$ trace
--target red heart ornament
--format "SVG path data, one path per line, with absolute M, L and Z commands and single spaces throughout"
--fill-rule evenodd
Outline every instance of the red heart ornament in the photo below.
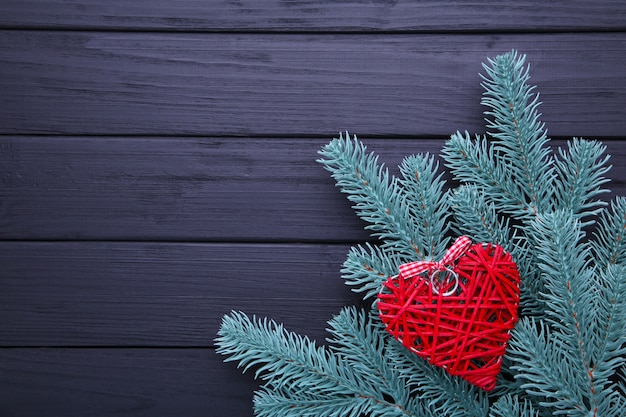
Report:
M 472 244 L 468 237 L 460 237 L 440 262 L 416 262 L 401 266 L 399 275 L 387 279 L 378 297 L 377 307 L 388 332 L 408 349 L 451 374 L 456 375 L 487 391 L 494 389 L 511 331 L 517 321 L 520 292 L 520 281 L 518 269 L 510 254 L 499 245 L 491 244 Z

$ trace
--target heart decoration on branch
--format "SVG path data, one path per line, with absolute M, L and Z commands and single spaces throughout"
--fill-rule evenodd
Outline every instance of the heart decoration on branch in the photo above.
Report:
M 520 281 L 518 269 L 510 254 L 497 244 L 473 244 L 467 236 L 461 236 L 451 246 L 441 261 L 417 261 L 401 265 L 399 274 L 387 279 L 378 297 L 377 307 L 388 332 L 408 349 L 451 374 L 458 376 L 487 391 L 494 389 L 511 331 L 517 321 L 520 295 Z

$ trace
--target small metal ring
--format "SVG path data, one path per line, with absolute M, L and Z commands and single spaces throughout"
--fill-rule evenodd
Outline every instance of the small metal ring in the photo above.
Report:
M 458 288 L 459 284 L 459 277 L 457 273 L 453 270 L 449 268 L 444 269 L 446 270 L 437 270 L 433 272 L 429 275 L 432 290 L 434 294 L 439 295 L 439 289 L 435 279 L 440 273 L 444 272 L 448 273 L 446 278 L 453 277 L 454 281 L 454 285 L 453 288 L 441 294 L 442 296 L 446 297 L 451 295 L 455 293 Z

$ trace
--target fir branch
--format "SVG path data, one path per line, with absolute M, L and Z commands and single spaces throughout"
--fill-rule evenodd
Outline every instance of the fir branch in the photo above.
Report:
M 481 188 L 486 199 L 494 204 L 497 210 L 522 218 L 533 217 L 537 211 L 526 201 L 525 194 L 520 185 L 514 181 L 512 176 L 498 160 L 493 144 L 489 144 L 486 137 L 477 135 L 473 141 L 467 133 L 463 134 L 456 132 L 446 143 L 441 152 L 447 166 L 453 175 L 454 179 L 466 184 L 475 185 Z
M 358 216 L 370 224 L 365 228 L 373 231 L 372 235 L 385 241 L 383 247 L 389 247 L 410 257 L 424 258 L 424 254 L 417 243 L 416 232 L 409 213 L 409 207 L 405 200 L 397 179 L 390 176 L 388 170 L 382 165 L 378 166 L 378 157 L 373 153 L 366 154 L 366 147 L 356 139 L 356 135 L 351 141 L 347 132 L 345 140 L 341 135 L 322 148 L 319 153 L 325 158 L 317 160 L 331 173 L 337 184 L 353 204 Z
M 597 333 L 598 311 L 598 304 L 596 275 L 591 266 L 590 250 L 588 244 L 579 243 L 584 236 L 581 224 L 569 212 L 557 212 L 552 214 L 541 216 L 532 224 L 531 239 L 535 246 L 540 267 L 547 292 L 543 294 L 547 308 L 546 314 L 553 330 L 553 336 L 561 340 L 572 354 L 579 376 L 587 377 L 590 367 L 590 356 L 594 350 L 594 337 Z
M 348 396 L 336 396 L 332 395 L 323 397 L 307 395 L 304 390 L 288 390 L 263 388 L 255 393 L 254 400 L 254 413 L 259 417 L 360 417 L 366 413 L 372 416 L 403 415 L 399 413 L 391 413 L 385 408 L 381 411 L 375 400 L 370 397 Z
M 345 358 L 332 352 L 327 348 L 316 346 L 315 342 L 294 333 L 288 332 L 280 325 L 271 320 L 251 318 L 240 312 L 234 312 L 224 317 L 216 340 L 218 347 L 217 352 L 228 356 L 227 361 L 238 361 L 245 371 L 256 366 L 255 377 L 266 381 L 263 392 L 257 393 L 256 407 L 262 415 L 293 416 L 282 406 L 290 403 L 296 407 L 298 403 L 303 407 L 301 412 L 306 414 L 310 408 L 327 399 L 331 400 L 332 404 L 323 414 L 318 408 L 314 408 L 320 416 L 335 415 L 337 407 L 343 411 L 353 406 L 360 410 L 386 410 L 375 415 L 390 414 L 411 417 L 410 411 L 390 401 L 371 380 L 347 364 Z M 286 414 L 275 414 L 282 409 Z
M 559 212 L 550 215 L 540 216 L 534 224 L 534 230 L 531 236 L 538 252 L 539 267 L 543 271 L 546 290 L 545 297 L 550 328 L 545 331 L 550 339 L 544 347 L 555 351 L 554 356 L 544 358 L 553 361 L 548 364 L 553 375 L 558 375 L 565 380 L 559 384 L 569 385 L 566 390 L 575 401 L 575 409 L 582 407 L 592 415 L 609 415 L 612 407 L 623 400 L 619 393 L 613 390 L 609 379 L 624 360 L 626 337 L 623 332 L 626 321 L 626 284 L 624 268 L 615 266 L 603 271 L 592 264 L 591 251 L 588 245 L 579 243 L 584 235 L 580 223 L 571 213 Z M 565 400 L 561 399 L 551 406 L 559 408 Z M 553 390 L 564 390 L 563 386 L 552 386 Z M 539 347 L 543 338 L 535 337 Z M 531 373 L 525 368 L 526 377 Z M 522 387 L 532 386 L 527 382 Z M 543 393 L 549 397 L 555 395 Z
M 353 287 L 353 291 L 363 293 L 363 299 L 375 298 L 379 293 L 383 283 L 388 277 L 397 274 L 398 267 L 402 262 L 398 256 L 392 253 L 387 252 L 378 247 L 366 243 L 366 247 L 360 246 L 352 247 L 345 262 L 341 271 L 346 284 Z
M 332 350 L 344 357 L 347 363 L 354 367 L 357 371 L 366 373 L 384 383 L 378 388 L 392 390 L 396 388 L 388 385 L 398 378 L 383 358 L 385 341 L 384 334 L 380 332 L 382 326 L 373 323 L 373 318 L 362 310 L 358 311 L 352 306 L 344 309 L 328 322 L 329 326 L 328 331 L 331 335 L 327 340 L 332 346 Z M 402 393 L 403 399 L 409 396 Z
M 513 331 L 506 354 L 515 364 L 512 368 L 518 372 L 515 377 L 523 381 L 522 387 L 528 394 L 538 397 L 542 406 L 553 409 L 555 414 L 566 414 L 576 416 L 589 416 L 594 414 L 583 394 L 584 388 L 579 385 L 580 377 L 579 371 L 571 362 L 571 356 L 567 350 L 560 341 L 551 337 L 548 327 L 529 318 L 522 318 Z
M 371 386 L 378 390 L 378 398 L 386 398 L 390 402 L 396 404 L 397 409 L 409 410 L 410 391 L 407 387 L 406 381 L 402 374 L 389 363 L 385 354 L 385 342 L 388 337 L 381 323 L 375 322 L 372 316 L 363 311 L 357 312 L 356 308 L 346 308 L 329 322 L 330 327 L 328 330 L 333 336 L 327 340 L 332 344 L 332 350 L 342 357 L 347 365 L 362 375 L 362 377 L 370 382 Z
M 524 277 L 521 290 L 522 307 L 524 314 L 542 314 L 545 310 L 544 302 L 539 297 L 540 292 L 543 291 L 543 285 L 536 267 L 536 259 L 525 236 L 511 228 L 509 218 L 499 215 L 494 203 L 486 201 L 485 195 L 477 185 L 466 184 L 457 187 L 451 195 L 451 206 L 455 221 L 452 227 L 456 234 L 469 236 L 476 242 L 492 242 L 500 245 L 506 250 L 511 253 L 517 264 L 520 276 Z
M 624 330 L 626 326 L 626 268 L 622 266 L 610 265 L 601 275 L 601 282 L 598 286 L 598 296 L 601 302 L 599 306 L 597 327 L 598 345 L 593 351 L 590 359 L 591 365 L 590 375 L 594 381 L 594 386 L 599 395 L 598 406 L 601 415 L 606 413 L 606 408 L 616 400 L 614 397 L 619 395 L 619 392 L 615 393 L 611 391 L 612 378 L 618 369 L 626 364 L 626 334 Z
M 493 402 L 504 396 L 524 396 L 525 392 L 521 387 L 522 381 L 515 378 L 515 373 L 512 368 L 513 364 L 512 360 L 505 355 L 502 359 L 502 364 L 501 371 L 497 378 L 497 383 L 495 388 L 489 394 L 490 401 Z
M 312 397 L 302 390 L 298 390 L 291 392 L 286 392 L 279 390 L 263 389 L 255 393 L 254 403 L 255 407 L 255 414 L 259 417 L 363 417 L 395 417 L 403 417 L 407 415 L 400 409 L 391 409 L 371 398 L 357 396 L 349 398 L 337 398 L 333 397 L 317 398 Z M 409 408 L 413 410 L 412 417 L 437 417 L 429 408 L 424 406 L 421 401 L 412 398 L 409 402 Z
M 402 177 L 400 183 L 405 191 L 410 213 L 414 223 L 420 231 L 416 243 L 419 251 L 432 258 L 440 258 L 447 248 L 449 239 L 445 237 L 449 227 L 449 207 L 447 195 L 444 191 L 445 182 L 442 178 L 443 173 L 438 172 L 438 164 L 433 156 L 427 155 L 415 155 L 405 158 L 400 166 Z
M 449 417 L 483 417 L 487 414 L 488 406 L 488 398 L 484 391 L 477 388 L 461 378 L 449 375 L 445 370 L 431 365 L 426 361 L 409 351 L 395 340 L 389 340 L 387 350 L 387 356 L 410 386 L 414 387 L 414 393 L 417 398 L 423 399 L 435 415 L 445 415 Z
M 618 381 L 617 385 L 619 389 L 622 396 L 626 396 L 626 364 L 625 364 L 620 367 L 619 372 Z
M 513 255 L 522 278 L 521 310 L 525 315 L 513 330 L 505 358 L 499 387 L 489 395 L 461 378 L 451 376 L 443 369 L 434 367 L 393 340 L 375 315 L 349 307 L 329 321 L 330 347 L 320 347 L 309 339 L 286 331 L 272 320 L 251 318 L 236 312 L 224 317 L 217 339 L 218 351 L 265 381 L 264 386 L 255 395 L 255 412 L 260 416 L 317 416 L 486 417 L 533 417 L 562 414 L 591 417 L 618 417 L 626 408 L 626 384 L 617 372 L 626 372 L 626 198 L 618 197 L 607 210 L 597 197 L 605 191 L 608 156 L 600 143 L 575 138 L 554 156 L 550 150 L 544 124 L 539 121 L 539 96 L 529 84 L 529 70 L 524 57 L 514 51 L 489 60 L 482 83 L 489 135 L 471 138 L 467 132 L 453 134 L 441 151 L 446 165 L 462 184 L 455 192 L 445 191 L 445 182 L 432 155 L 407 156 L 400 167 L 401 177 L 396 179 L 356 137 L 340 135 L 321 150 L 319 162 L 329 171 L 374 236 L 383 240 L 380 248 L 368 244 L 352 248 L 341 272 L 345 282 L 367 298 L 375 298 L 387 276 L 394 275 L 402 262 L 440 257 L 448 246 L 448 231 L 471 236 L 475 241 L 498 243 Z M 593 240 L 588 240 L 582 229 L 600 216 Z
M 548 212 L 552 208 L 554 173 L 550 149 L 547 145 L 548 141 L 543 124 L 539 122 L 538 95 L 533 94 L 534 87 L 527 85 L 529 68 L 524 68 L 525 55 L 520 57 L 514 51 L 489 60 L 489 65 L 483 65 L 487 73 L 483 78 L 482 86 L 486 89 L 481 103 L 491 108 L 486 113 L 492 120 L 486 118 L 492 141 L 488 142 L 486 137 L 477 136 L 475 141 L 471 141 L 468 134 L 463 135 L 458 132 L 451 137 L 442 151 L 447 166 L 458 180 L 480 186 L 489 200 L 495 204 L 496 209 L 522 219 L 531 218 L 542 212 Z
M 607 379 L 626 361 L 626 334 L 624 330 L 626 326 L 626 266 L 610 265 L 607 269 L 602 270 L 596 286 L 596 296 L 599 300 L 598 307 L 597 339 L 599 342 L 592 352 L 591 362 L 596 376 L 601 376 Z
M 302 389 L 309 389 L 318 394 L 353 394 L 353 387 L 357 384 L 355 375 L 348 369 L 341 367 L 338 358 L 322 347 L 316 346 L 315 342 L 309 339 L 287 331 L 280 325 L 271 320 L 251 318 L 240 312 L 232 312 L 231 315 L 224 316 L 216 341 L 218 346 L 217 352 L 229 356 L 225 361 L 239 361 L 238 367 L 243 367 L 245 371 L 256 366 L 255 378 L 261 378 L 277 388 L 287 388 L 297 385 Z
M 612 265 L 617 264 L 622 265 L 626 265 L 626 197 L 619 196 L 611 204 L 609 210 L 603 210 L 601 216 L 594 234 L 595 239 L 594 252 L 595 257 L 599 265 Z
M 559 181 L 555 181 L 555 199 L 559 209 L 570 210 L 582 219 L 598 214 L 602 206 L 606 206 L 606 202 L 593 199 L 598 195 L 609 191 L 600 187 L 610 180 L 602 176 L 612 168 L 606 164 L 610 156 L 604 154 L 607 147 L 598 142 L 575 138 L 568 142 L 568 150 L 558 149 L 558 157 L 554 160 Z M 590 220 L 586 225 L 594 222 Z
M 540 104 L 538 94 L 532 94 L 535 87 L 528 84 L 530 66 L 524 66 L 525 55 L 518 56 L 516 50 L 488 60 L 488 64 L 482 64 L 487 76 L 481 75 L 483 81 L 482 85 L 485 90 L 481 103 L 491 109 L 484 113 L 494 119 L 486 119 L 488 128 L 495 129 L 489 133 L 494 139 L 494 150 L 500 157 L 503 165 L 507 166 L 507 170 L 515 183 L 523 184 L 524 198 L 532 211 L 538 213 L 549 210 L 552 196 L 552 185 L 554 176 L 544 124 L 539 121 L 540 114 L 536 111 Z
M 492 406 L 490 410 L 489 417 L 539 417 L 539 412 L 533 408 L 532 403 L 525 399 L 520 401 L 517 395 L 506 395 L 499 398 Z
M 515 249 L 514 241 L 514 237 L 511 232 L 508 219 L 499 216 L 494 204 L 486 201 L 482 192 L 474 185 L 462 185 L 454 190 L 451 194 L 451 208 L 453 212 L 455 221 L 453 229 L 458 235 L 466 235 L 470 237 L 476 242 L 492 242 L 500 245 L 510 252 Z
M 613 386 L 606 384 L 600 384 L 596 378 L 594 390 L 590 390 L 579 372 L 573 367 L 571 353 L 559 340 L 552 337 L 548 327 L 529 318 L 523 318 L 514 330 L 506 355 L 517 363 L 514 367 L 519 373 L 515 376 L 523 381 L 522 387 L 528 393 L 540 399 L 540 405 L 552 409 L 552 414 L 565 414 L 573 416 L 598 417 L 620 417 L 626 405 L 626 397 Z
M 546 312 L 549 311 L 546 306 L 545 299 L 542 295 L 546 293 L 545 282 L 543 278 L 541 269 L 537 267 L 538 261 L 535 250 L 535 242 L 530 242 L 526 235 L 518 235 L 515 248 L 511 252 L 517 264 L 520 275 L 522 279 L 520 288 L 521 292 L 520 297 L 520 316 L 531 316 L 540 319 L 546 318 Z M 519 228 L 525 230 L 528 226 L 523 225 Z

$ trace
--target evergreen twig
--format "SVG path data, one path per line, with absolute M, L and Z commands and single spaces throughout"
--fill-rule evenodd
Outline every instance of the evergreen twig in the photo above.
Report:
M 411 353 L 387 334 L 376 313 L 347 308 L 329 322 L 329 346 L 318 346 L 310 339 L 286 331 L 272 320 L 251 318 L 240 312 L 225 316 L 217 339 L 218 351 L 266 381 L 255 397 L 255 414 L 265 417 L 325 416 L 482 417 L 535 417 L 553 415 L 618 417 L 626 407 L 626 230 L 626 198 L 618 197 L 608 205 L 599 199 L 610 168 L 604 146 L 598 142 L 574 138 L 566 147 L 553 152 L 538 110 L 540 101 L 529 81 L 529 69 L 523 56 L 514 51 L 488 60 L 483 78 L 488 134 L 471 137 L 468 132 L 453 134 L 440 153 L 460 187 L 449 191 L 433 155 L 407 156 L 400 167 L 401 176 L 396 178 L 355 138 L 341 135 L 322 148 L 320 162 L 329 171 L 374 236 L 381 239 L 379 247 L 368 243 L 351 248 L 342 270 L 344 280 L 368 300 L 375 299 L 384 281 L 404 262 L 440 257 L 450 243 L 450 233 L 470 235 L 475 241 L 498 243 L 512 254 L 522 277 L 521 318 L 512 333 L 497 389 L 488 394 Z M 585 231 L 590 226 L 596 227 L 590 237 Z

